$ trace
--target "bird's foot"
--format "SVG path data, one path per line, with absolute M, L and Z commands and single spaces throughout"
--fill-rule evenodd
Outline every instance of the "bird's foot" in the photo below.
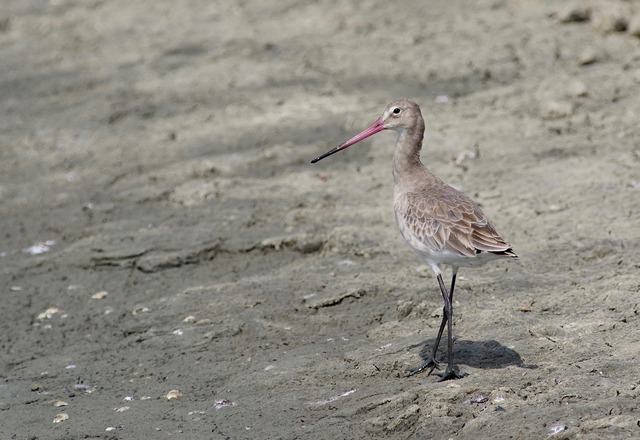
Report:
M 434 374 L 441 378 L 440 381 L 452 380 L 457 379 L 461 379 L 467 376 L 469 374 L 465 372 L 460 372 L 458 366 L 447 366 L 444 372 Z
M 405 372 L 405 377 L 409 377 L 421 372 L 426 369 L 430 369 L 427 375 L 431 375 L 433 373 L 434 369 L 439 368 L 439 363 L 434 359 L 427 359 L 420 366 L 416 367 L 410 369 Z

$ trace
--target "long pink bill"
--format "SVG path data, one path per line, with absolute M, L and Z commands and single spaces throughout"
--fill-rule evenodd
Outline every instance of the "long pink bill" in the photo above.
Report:
M 347 141 L 332 149 L 320 156 L 311 161 L 311 163 L 315 163 L 329 156 L 373 135 L 385 129 L 381 118 L 376 120 L 373 124 L 363 131 L 357 135 Z

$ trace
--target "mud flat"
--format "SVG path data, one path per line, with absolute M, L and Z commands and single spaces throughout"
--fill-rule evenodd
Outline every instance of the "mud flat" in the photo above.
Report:
M 282 1 L 278 2 L 61 1 L 7 0 L 0 11 L 0 207 L 3 229 L 0 241 L 0 378 L 0 437 L 22 439 L 118 438 L 269 439 L 326 438 L 565 438 L 640 438 L 638 355 L 640 221 L 640 40 L 633 2 L 581 2 L 566 6 L 549 1 L 387 2 Z M 441 300 L 432 276 L 405 245 L 395 227 L 391 206 L 393 134 L 381 135 L 313 166 L 308 161 L 362 129 L 376 118 L 390 99 L 403 96 L 419 102 L 428 124 L 422 160 L 444 180 L 472 195 L 521 257 L 519 265 L 506 262 L 460 272 L 454 307 L 455 361 L 470 376 L 444 384 L 424 375 L 404 379 L 403 372 L 418 363 L 421 345 L 432 342 L 440 322 Z

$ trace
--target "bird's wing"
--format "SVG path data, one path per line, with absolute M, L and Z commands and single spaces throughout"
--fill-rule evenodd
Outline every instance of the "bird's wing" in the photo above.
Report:
M 462 256 L 472 256 L 480 252 L 501 252 L 509 250 L 511 246 L 503 240 L 486 218 L 481 210 L 472 200 L 462 193 L 452 189 L 435 197 L 426 192 L 419 192 L 405 193 L 396 204 L 396 212 L 399 222 L 403 224 L 403 234 L 409 233 L 416 239 L 434 251 L 448 249 Z

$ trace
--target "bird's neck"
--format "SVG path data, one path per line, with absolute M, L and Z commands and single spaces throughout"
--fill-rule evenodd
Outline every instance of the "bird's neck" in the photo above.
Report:
M 393 156 L 393 175 L 396 185 L 404 177 L 413 175 L 416 169 L 425 169 L 420 159 L 420 155 L 424 133 L 424 127 L 418 127 L 412 130 L 407 129 L 403 130 L 399 133 Z

